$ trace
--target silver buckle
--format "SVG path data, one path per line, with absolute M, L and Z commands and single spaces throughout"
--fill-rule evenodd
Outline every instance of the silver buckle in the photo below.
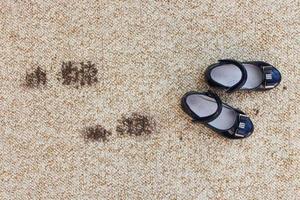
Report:
M 245 137 L 246 136 L 236 133 L 235 132 L 235 136 L 241 137 Z
M 269 73 L 265 75 L 266 79 L 268 80 L 272 80 L 272 74 Z
M 244 129 L 246 124 L 244 122 L 240 122 L 239 124 L 239 128 Z
M 275 82 L 275 84 L 267 85 L 267 81 L 265 81 L 264 86 L 266 89 L 274 88 L 276 84 Z M 265 74 L 265 79 L 268 80 L 272 80 L 272 74 L 268 73 Z M 272 67 L 270 66 L 263 66 L 263 70 L 265 73 L 265 69 L 269 67 Z
M 239 128 L 244 129 L 246 124 L 243 122 L 239 122 L 239 125 L 237 129 L 235 130 L 234 135 L 240 137 L 246 137 L 244 135 L 238 134 L 238 130 Z M 239 114 L 239 121 L 241 117 L 247 117 L 247 116 L 243 114 Z
M 265 83 L 265 88 L 268 89 L 276 87 L 275 86 L 275 84 L 270 85 L 266 85 Z

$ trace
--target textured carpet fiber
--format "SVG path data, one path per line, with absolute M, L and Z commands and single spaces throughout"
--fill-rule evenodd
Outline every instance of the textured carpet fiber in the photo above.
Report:
M 300 3 L 296 0 L 225 0 L 219 1 L 131 0 L 127 1 L 95 0 L 73 0 L 35 1 L 1 0 L 0 5 L 0 148 L 0 199 L 202 199 L 272 199 L 297 200 L 300 196 L 300 88 Z M 187 91 L 209 89 L 203 78 L 205 67 L 221 58 L 233 58 L 241 61 L 252 60 L 262 60 L 271 63 L 281 71 L 283 78 L 281 85 L 268 92 L 238 92 L 230 95 L 216 89 L 223 101 L 246 112 L 255 123 L 255 132 L 249 139 L 233 141 L 223 138 L 201 124 L 193 123 L 180 108 L 180 98 Z

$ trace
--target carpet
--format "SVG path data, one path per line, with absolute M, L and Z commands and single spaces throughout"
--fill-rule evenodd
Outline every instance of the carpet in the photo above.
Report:
M 297 200 L 300 196 L 300 93 L 299 89 L 300 79 L 300 6 L 299 1 L 291 0 L 282 1 L 268 0 L 179 1 L 173 0 L 120 0 L 116 1 L 102 0 L 55 0 L 51 1 L 33 0 L 2 0 L 0 4 L 0 122 L 0 199 L 221 199 L 274 199 Z M 251 118 L 255 126 L 255 131 L 251 137 L 243 140 L 228 140 L 202 125 L 194 122 L 180 109 L 180 98 L 186 91 L 205 91 L 210 89 L 204 79 L 204 72 L 207 66 L 222 58 L 233 58 L 241 61 L 262 60 L 271 63 L 281 71 L 283 79 L 279 87 L 267 92 L 238 92 L 230 94 L 214 89 L 223 101 L 246 112 Z

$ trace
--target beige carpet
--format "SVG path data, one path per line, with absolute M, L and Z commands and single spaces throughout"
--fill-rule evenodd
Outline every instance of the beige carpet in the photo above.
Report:
M 131 0 L 127 1 L 95 0 L 75 0 L 37 1 L 1 0 L 0 5 L 0 148 L 0 199 L 189 199 L 264 199 L 298 200 L 300 196 L 300 79 L 300 3 L 296 0 L 225 0 L 219 1 Z M 180 108 L 180 98 L 186 92 L 192 90 L 204 91 L 209 88 L 203 78 L 205 67 L 221 58 L 234 58 L 240 60 L 264 60 L 278 67 L 284 78 L 280 86 L 270 92 L 239 92 L 229 95 L 221 91 L 216 91 L 224 101 L 247 112 L 255 124 L 255 132 L 249 139 L 232 141 L 222 137 L 200 124 L 193 124 Z M 62 69 L 69 65 L 75 68 L 71 73 Z

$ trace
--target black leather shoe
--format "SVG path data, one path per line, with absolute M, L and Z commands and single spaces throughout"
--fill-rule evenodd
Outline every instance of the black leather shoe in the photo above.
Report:
M 210 86 L 222 88 L 227 90 L 227 92 L 233 92 L 240 89 L 243 90 L 268 90 L 276 87 L 281 81 L 281 75 L 279 71 L 273 66 L 268 63 L 261 61 L 239 62 L 235 60 L 227 59 L 223 60 L 219 60 L 219 62 L 211 65 L 206 69 L 205 76 L 206 80 Z
M 218 96 L 214 93 L 210 91 L 206 92 L 196 92 L 192 91 L 187 93 L 183 96 L 181 101 L 182 109 L 196 122 L 200 122 L 204 124 L 218 133 L 222 135 L 231 139 L 240 139 L 245 138 L 251 135 L 254 129 L 253 124 L 249 117 L 247 117 L 245 113 L 226 104 L 222 102 Z

